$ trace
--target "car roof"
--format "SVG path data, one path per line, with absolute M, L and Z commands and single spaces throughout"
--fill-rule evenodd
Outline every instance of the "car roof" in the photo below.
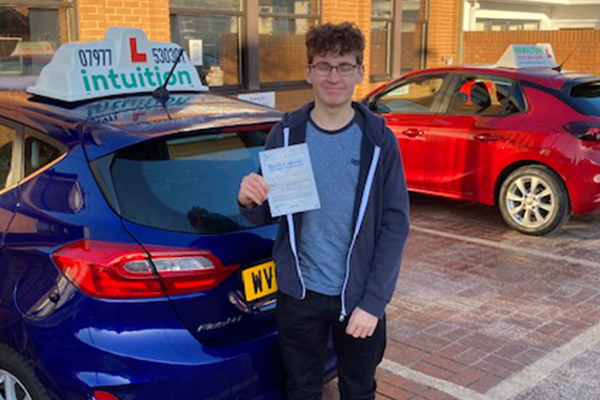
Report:
M 526 80 L 538 84 L 554 88 L 555 89 L 561 89 L 565 84 L 579 81 L 583 82 L 593 80 L 600 80 L 599 76 L 566 70 L 558 71 L 551 68 L 528 68 L 514 69 L 499 67 L 492 65 L 465 65 L 461 66 L 456 66 L 435 68 L 412 72 L 404 76 L 406 77 L 426 73 L 461 73 L 468 72 L 473 73 L 490 74 L 509 78 Z
M 22 76 L 20 82 L 14 81 L 9 84 L 0 79 L 0 116 L 19 122 L 41 131 L 71 147 L 82 142 L 79 136 L 80 126 L 85 123 L 85 133 L 93 136 L 97 151 L 104 154 L 117 148 L 159 136 L 187 131 L 260 124 L 270 124 L 278 121 L 282 115 L 281 111 L 248 102 L 210 93 L 172 93 L 170 99 L 163 105 L 149 94 L 120 96 L 73 103 L 67 103 L 48 99 L 26 93 L 22 84 L 32 81 Z

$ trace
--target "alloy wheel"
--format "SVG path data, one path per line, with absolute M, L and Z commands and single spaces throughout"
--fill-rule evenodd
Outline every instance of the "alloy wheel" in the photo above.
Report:
M 0 400 L 32 400 L 31 395 L 27 391 L 22 383 L 15 376 L 8 372 L 4 370 L 0 370 Z
M 537 228 L 549 222 L 556 212 L 557 207 L 556 200 L 556 195 L 547 182 L 539 177 L 529 175 L 517 178 L 510 186 L 506 195 L 505 201 L 507 210 L 511 218 L 518 224 L 526 228 Z

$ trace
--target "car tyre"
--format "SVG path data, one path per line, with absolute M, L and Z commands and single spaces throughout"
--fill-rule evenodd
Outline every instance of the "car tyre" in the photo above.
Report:
M 0 397 L 9 400 L 21 400 L 29 398 L 33 400 L 51 400 L 42 384 L 36 376 L 33 369 L 25 359 L 15 351 L 7 346 L 0 344 Z
M 504 181 L 500 189 L 498 204 L 503 218 L 508 225 L 520 232 L 531 235 L 545 235 L 558 230 L 566 223 L 570 216 L 570 208 L 568 192 L 560 177 L 553 171 L 547 167 L 539 165 L 529 165 L 518 169 L 511 173 Z

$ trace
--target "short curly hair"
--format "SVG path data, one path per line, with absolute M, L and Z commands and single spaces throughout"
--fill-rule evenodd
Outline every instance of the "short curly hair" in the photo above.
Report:
M 308 63 L 311 64 L 315 56 L 325 56 L 330 53 L 343 55 L 355 52 L 358 64 L 362 64 L 365 45 L 365 41 L 364 36 L 356 24 L 349 22 L 344 22 L 339 24 L 328 23 L 310 28 L 306 35 L 305 41 L 307 49 L 307 53 Z

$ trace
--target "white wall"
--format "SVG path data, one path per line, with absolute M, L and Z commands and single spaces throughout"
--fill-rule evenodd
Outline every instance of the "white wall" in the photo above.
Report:
M 480 19 L 517 20 L 539 21 L 541 30 L 568 28 L 600 28 L 600 0 L 547 0 L 543 1 L 533 0 L 522 0 L 516 4 L 498 0 L 482 0 L 475 2 L 471 0 L 465 0 L 465 10 L 463 24 L 465 30 L 474 30 L 473 9 L 475 18 Z M 572 4 L 576 2 L 589 4 L 583 5 Z

